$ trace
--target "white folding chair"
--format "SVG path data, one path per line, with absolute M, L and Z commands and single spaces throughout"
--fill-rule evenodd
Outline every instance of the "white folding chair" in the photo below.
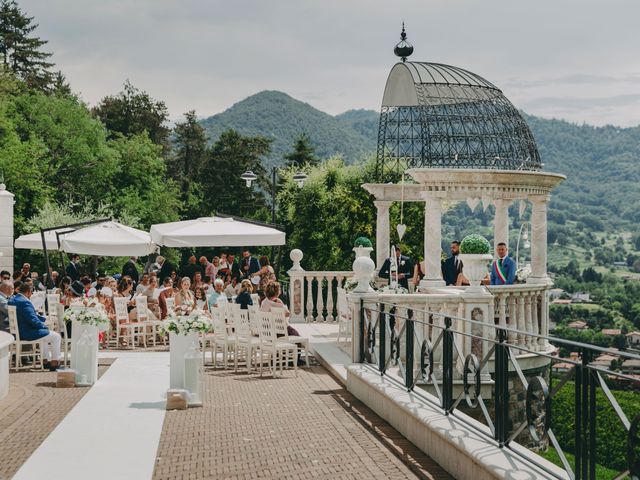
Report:
M 305 353 L 306 366 L 309 367 L 309 340 L 308 338 L 295 335 L 288 335 L 287 328 L 287 321 L 284 308 L 272 308 L 271 312 L 273 315 L 276 334 L 278 337 L 278 342 L 282 342 L 294 344 L 300 344 Z
M 226 369 L 230 354 L 235 351 L 235 337 L 232 333 L 233 318 L 230 323 L 224 321 L 224 310 L 213 309 L 212 314 L 212 321 L 214 332 L 211 341 L 213 366 L 217 367 L 217 354 L 220 349 L 223 355 L 223 364 Z
M 53 326 L 54 331 L 59 331 L 59 323 L 57 319 L 58 311 L 57 307 L 60 303 L 60 295 L 56 293 L 52 294 L 46 294 L 47 317 L 47 321 Z
M 148 332 L 147 328 L 151 330 L 152 343 L 155 348 L 156 344 L 156 338 L 158 334 L 158 328 L 162 325 L 162 321 L 155 318 L 153 314 L 148 307 L 148 298 L 145 296 L 136 296 L 136 303 L 137 321 L 144 324 L 143 330 L 145 334 L 144 337 L 144 344 L 146 348 L 146 339 Z
M 242 354 L 244 353 L 245 363 L 249 372 L 250 372 L 260 345 L 260 341 L 259 338 L 252 335 L 249 318 L 249 310 L 240 310 L 236 315 L 234 324 L 235 328 L 235 344 L 234 367 L 235 371 L 237 371 L 238 362 Z
M 71 344 L 71 340 L 67 334 L 66 321 L 65 323 L 64 316 L 65 308 L 63 304 L 57 303 L 55 308 L 56 312 L 55 319 L 57 323 L 57 330 L 61 337 L 61 349 L 62 349 L 64 365 L 69 365 L 69 348 Z
M 22 357 L 33 356 L 33 365 L 35 366 L 39 363 L 40 369 L 44 368 L 42 351 L 41 350 L 39 340 L 31 341 L 21 340 L 18 325 L 16 306 L 9 305 L 8 308 L 9 332 L 15 336 L 15 340 L 12 346 L 12 348 L 15 354 L 15 369 L 18 370 L 22 368 Z M 31 350 L 23 353 L 23 347 L 31 345 Z
M 135 348 L 135 334 L 136 330 L 135 325 L 130 321 L 127 307 L 128 303 L 128 298 L 124 297 L 114 297 L 113 299 L 115 312 L 116 326 L 116 345 L 120 346 L 121 337 L 122 337 L 121 333 L 122 329 L 126 332 L 126 336 L 130 341 L 129 348 Z
M 274 315 L 270 312 L 260 312 L 260 329 L 259 333 L 260 347 L 259 353 L 260 375 L 262 375 L 263 362 L 265 355 L 269 363 L 269 367 L 274 377 L 279 366 L 282 375 L 284 369 L 292 362 L 295 374 L 297 377 L 297 364 L 296 359 L 298 347 L 294 344 L 277 340 Z

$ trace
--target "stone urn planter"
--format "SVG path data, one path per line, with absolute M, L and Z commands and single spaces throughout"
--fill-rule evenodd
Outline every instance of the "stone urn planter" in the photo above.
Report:
M 471 286 L 467 287 L 467 292 L 484 292 L 485 288 L 481 283 L 489 271 L 488 266 L 494 257 L 490 254 L 464 254 L 460 253 L 459 257 L 463 264 L 463 273 L 469 281 Z
M 357 246 L 352 249 L 355 253 L 356 258 L 361 257 L 370 257 L 371 252 L 374 250 L 372 247 L 361 246 Z

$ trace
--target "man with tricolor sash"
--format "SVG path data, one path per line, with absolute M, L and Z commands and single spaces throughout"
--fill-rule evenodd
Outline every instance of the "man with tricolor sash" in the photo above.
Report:
M 515 263 L 507 254 L 508 250 L 506 244 L 501 242 L 497 245 L 496 252 L 498 256 L 492 263 L 490 279 L 490 285 L 511 285 L 514 283 L 516 270 Z

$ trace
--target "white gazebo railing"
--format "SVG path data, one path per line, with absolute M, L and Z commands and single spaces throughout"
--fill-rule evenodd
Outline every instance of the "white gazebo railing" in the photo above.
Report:
M 353 275 L 353 271 L 317 271 L 289 270 L 289 306 L 292 322 L 330 322 L 337 321 L 337 288 L 343 287 L 345 280 Z

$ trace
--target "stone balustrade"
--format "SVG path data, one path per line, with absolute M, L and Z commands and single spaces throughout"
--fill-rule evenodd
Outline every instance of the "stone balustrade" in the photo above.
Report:
M 346 279 L 353 276 L 353 271 L 315 271 L 291 270 L 288 272 L 289 278 L 289 307 L 291 314 L 290 321 L 295 323 L 306 322 L 332 322 L 337 320 L 337 288 L 342 287 Z

